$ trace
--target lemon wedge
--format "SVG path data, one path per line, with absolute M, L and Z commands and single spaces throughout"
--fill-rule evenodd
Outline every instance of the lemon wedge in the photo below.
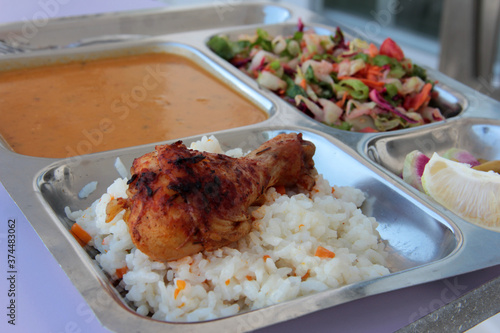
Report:
M 424 168 L 421 180 L 424 191 L 436 201 L 465 220 L 500 232 L 500 175 L 493 172 L 485 172 L 472 169 L 466 164 L 457 162 L 441 157 L 435 152 Z

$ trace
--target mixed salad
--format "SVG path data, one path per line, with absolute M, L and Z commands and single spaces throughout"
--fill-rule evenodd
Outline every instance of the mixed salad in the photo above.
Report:
M 362 132 L 381 132 L 411 127 L 443 120 L 444 118 L 439 109 L 429 106 L 429 101 L 438 94 L 434 90 L 434 83 L 428 80 L 424 69 L 408 60 L 401 49 L 392 39 L 388 38 L 378 47 L 361 39 L 346 40 L 341 29 L 337 28 L 334 35 L 320 35 L 308 29 L 299 21 L 298 30 L 291 36 L 272 36 L 263 29 L 257 29 L 255 34 L 241 36 L 236 40 L 231 40 L 225 35 L 213 36 L 207 44 L 214 52 L 257 80 L 259 85 L 271 90 L 313 118 L 330 126 L 346 130 Z

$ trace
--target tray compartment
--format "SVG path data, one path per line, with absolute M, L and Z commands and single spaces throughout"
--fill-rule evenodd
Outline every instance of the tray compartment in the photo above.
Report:
M 442 115 L 446 118 L 452 118 L 463 114 L 467 107 L 467 101 L 464 95 L 452 87 L 454 84 L 451 79 L 447 78 L 443 79 L 441 78 L 435 86 L 435 91 L 438 93 L 437 97 L 432 99 L 429 104 L 430 106 L 437 107 L 441 110 Z M 260 27 L 268 32 L 272 36 L 282 35 L 285 36 L 292 36 L 297 30 L 297 24 L 289 23 L 283 23 L 281 24 L 268 25 Z M 257 31 L 255 27 L 245 27 L 243 28 L 222 30 L 210 36 L 223 35 L 227 36 L 231 40 L 237 40 L 240 35 L 252 35 Z M 328 26 L 307 22 L 305 22 L 305 30 L 311 30 L 320 35 L 335 35 L 336 26 Z M 350 40 L 360 36 L 346 26 L 339 25 L 343 32 L 345 39 Z M 428 79 L 434 81 L 432 69 L 426 68 Z M 289 104 L 294 111 L 301 112 L 293 104 Z M 409 129 L 403 129 L 399 130 L 394 130 L 389 132 L 397 132 L 406 131 Z M 422 125 L 418 128 L 429 126 L 427 125 Z
M 393 273 L 421 267 L 444 259 L 452 254 L 460 245 L 460 235 L 456 233 L 453 225 L 405 195 L 382 179 L 367 166 L 340 148 L 342 144 L 323 134 L 314 133 L 302 128 L 294 129 L 253 129 L 223 132 L 216 135 L 224 149 L 241 147 L 245 150 L 255 148 L 265 141 L 283 132 L 302 132 L 305 139 L 313 142 L 316 146 L 315 162 L 317 168 L 333 185 L 346 186 L 353 186 L 362 190 L 368 195 L 362 209 L 365 214 L 375 217 L 379 224 L 378 230 L 389 251 L 388 266 Z M 53 223 L 62 226 L 61 230 L 68 230 L 72 223 L 66 216 L 64 209 L 68 205 L 71 210 L 84 209 L 101 196 L 109 185 L 119 176 L 113 165 L 118 156 L 128 168 L 134 158 L 154 149 L 152 145 L 84 156 L 78 160 L 62 160 L 41 171 L 37 178 L 36 185 L 44 204 L 54 215 Z M 97 189 L 87 199 L 81 199 L 77 196 L 81 188 L 91 181 L 98 181 Z M 186 145 L 200 137 L 184 139 Z M 86 260 L 91 260 L 95 252 L 88 249 L 89 256 Z
M 407 154 L 414 150 L 418 150 L 430 157 L 435 152 L 441 155 L 451 148 L 458 148 L 467 150 L 477 158 L 492 160 L 500 159 L 500 122 L 495 120 L 485 120 L 477 118 L 465 118 L 451 122 L 430 128 L 415 131 L 402 135 L 386 135 L 374 138 L 367 143 L 366 152 L 368 158 L 384 169 L 396 176 L 401 176 L 404 160 Z
M 500 122 L 495 120 L 489 120 L 477 118 L 464 118 L 431 128 L 415 131 L 404 135 L 380 136 L 368 142 L 365 151 L 367 158 L 384 171 L 390 174 L 397 181 L 431 202 L 438 211 L 448 211 L 425 194 L 404 181 L 402 177 L 403 166 L 406 155 L 414 150 L 418 150 L 430 158 L 435 152 L 442 156 L 447 151 L 452 148 L 462 149 L 471 153 L 476 159 L 493 160 L 500 160 Z M 473 226 L 479 228 L 483 227 L 479 225 L 474 225 L 460 219 L 460 228 Z
M 65 125 L 67 115 L 62 112 L 54 114 L 48 111 L 39 116 L 44 121 L 54 120 L 60 126 L 56 129 L 63 131 L 70 125 L 76 128 L 68 134 L 72 138 L 62 142 L 62 134 L 57 137 L 51 135 L 52 131 L 43 131 L 39 135 L 50 136 L 54 144 L 60 147 L 56 155 L 35 155 L 43 150 L 28 150 L 26 154 L 35 156 L 64 157 L 78 155 L 132 145 L 144 144 L 152 134 L 143 135 L 142 142 L 132 142 L 125 144 L 119 142 L 113 143 L 114 147 L 108 146 L 98 147 L 107 137 L 112 138 L 120 131 L 133 131 L 129 118 L 138 117 L 143 104 L 150 103 L 152 110 L 167 113 L 172 109 L 183 118 L 182 112 L 188 113 L 191 109 L 202 108 L 207 112 L 211 110 L 219 112 L 216 103 L 224 102 L 224 93 L 238 100 L 234 105 L 243 105 L 256 114 L 250 114 L 241 122 L 236 116 L 221 118 L 225 123 L 226 128 L 252 125 L 256 121 L 265 121 L 274 115 L 275 108 L 272 102 L 231 74 L 194 47 L 185 44 L 158 39 L 134 41 L 127 43 L 100 45 L 89 48 L 68 49 L 49 54 L 42 55 L 34 53 L 3 60 L 0 64 L 2 70 L 16 69 L 24 71 L 34 70 L 38 67 L 74 63 L 79 61 L 88 62 L 145 54 L 161 54 L 178 56 L 188 60 L 184 65 L 193 63 L 192 74 L 194 78 L 198 77 L 200 82 L 206 81 L 221 83 L 214 98 L 195 100 L 196 96 L 188 95 L 178 98 L 179 102 L 185 102 L 194 107 L 184 111 L 176 106 L 176 97 L 168 85 L 173 85 L 159 67 L 159 63 L 153 59 L 144 61 L 144 70 L 138 65 L 130 69 L 135 72 L 127 72 L 127 76 L 136 75 L 135 82 L 130 79 L 128 84 L 121 86 L 117 79 L 90 73 L 103 85 L 113 85 L 107 81 L 115 81 L 118 88 L 108 90 L 108 95 L 104 95 L 94 89 L 76 84 L 79 90 L 97 97 L 100 102 L 98 107 L 102 112 L 95 115 L 91 123 L 85 125 L 73 124 Z M 164 136 L 164 130 L 168 134 L 173 125 L 165 123 L 162 130 L 156 131 L 155 140 L 160 141 Z M 155 113 L 146 117 L 144 121 L 150 118 L 158 118 L 158 121 L 147 126 L 161 126 L 165 121 Z M 197 134 L 193 131 L 178 136 L 201 134 L 205 131 L 219 130 L 223 128 L 201 129 Z M 75 100 L 72 90 L 65 93 L 69 96 L 60 102 Z M 9 135 L 4 139 L 3 147 L 9 148 Z M 100 129 L 105 119 L 110 131 Z M 158 61 L 171 61 L 171 66 L 176 66 L 176 58 Z M 33 94 L 27 93 L 27 99 L 37 95 L 34 90 Z M 28 122 L 38 121 L 37 118 L 29 117 Z M 22 112 L 17 118 L 24 117 L 28 112 Z M 3 132 L 8 133 L 13 132 L 7 127 Z M 230 104 L 226 103 L 226 108 L 235 108 Z M 205 97 L 202 90 L 200 87 L 200 97 Z M 215 123 L 205 119 L 207 125 Z M 119 68 L 112 69 L 119 75 Z M 73 108 L 66 106 L 70 114 Z M 55 84 L 61 84 L 59 77 Z M 27 129 L 25 135 L 32 135 Z M 123 99 L 125 95 L 129 96 L 127 100 Z M 176 121 L 172 116 L 169 121 Z M 13 136 L 22 135 L 15 132 Z M 161 89 L 166 89 L 164 95 Z M 26 102 L 26 108 L 31 106 Z M 169 139 L 174 139 L 170 133 Z M 53 103 L 60 103 L 57 99 Z M 108 66 L 114 66 L 111 62 Z

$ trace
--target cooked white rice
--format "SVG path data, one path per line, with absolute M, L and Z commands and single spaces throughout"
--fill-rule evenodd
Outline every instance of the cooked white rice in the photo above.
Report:
M 86 198 L 92 193 L 96 190 L 98 182 L 96 181 L 92 181 L 83 186 L 83 187 L 79 192 L 78 196 L 80 199 L 84 199 Z
M 247 236 L 232 246 L 183 258 L 179 260 L 165 263 L 152 261 L 133 245 L 121 212 L 110 222 L 106 224 L 106 205 L 112 198 L 126 197 L 127 179 L 117 179 L 100 198 L 84 211 L 74 212 L 67 211 L 69 217 L 75 220 L 93 237 L 91 243 L 100 253 L 95 260 L 113 278 L 117 278 L 117 271 L 127 267 L 120 285 L 127 291 L 126 298 L 136 306 L 138 314 L 149 315 L 158 320 L 191 322 L 223 317 L 348 284 L 381 276 L 390 273 L 385 266 L 386 253 L 376 228 L 378 224 L 375 219 L 364 215 L 359 208 L 364 200 L 364 195 L 360 190 L 349 187 L 334 187 L 333 195 L 329 182 L 318 175 L 316 187 L 309 193 L 280 195 L 273 187 L 266 192 L 267 203 L 252 212 L 255 227 Z M 201 140 L 191 145 L 192 149 L 223 153 L 217 139 L 212 136 Z M 334 253 L 334 258 L 321 258 L 314 255 L 320 246 Z M 242 155 L 241 149 L 228 152 L 237 157 Z

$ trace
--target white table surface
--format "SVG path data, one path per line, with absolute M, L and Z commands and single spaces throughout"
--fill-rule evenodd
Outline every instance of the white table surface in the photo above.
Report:
M 70 332 L 110 332 L 101 325 L 84 300 L 10 197 L 2 185 L 0 187 L 0 287 L 0 332 L 51 332 L 55 333 Z M 392 332 L 433 311 L 471 290 L 500 275 L 500 265 L 491 268 L 425 284 L 365 298 L 318 312 L 261 330 L 267 332 L 293 332 L 297 331 L 314 332 Z M 150 0 L 125 0 L 115 1 L 93 0 L 23 0 L 19 1 L 7 0 L 0 0 L 0 23 L 28 20 L 37 12 L 43 11 L 53 17 L 69 16 L 96 13 L 160 7 L 170 3 Z M 9 289 L 7 261 L 7 223 L 9 219 L 16 219 L 16 326 L 8 324 L 7 310 L 8 302 L 7 293 Z M 489 322 L 487 330 L 500 328 L 496 322 Z

